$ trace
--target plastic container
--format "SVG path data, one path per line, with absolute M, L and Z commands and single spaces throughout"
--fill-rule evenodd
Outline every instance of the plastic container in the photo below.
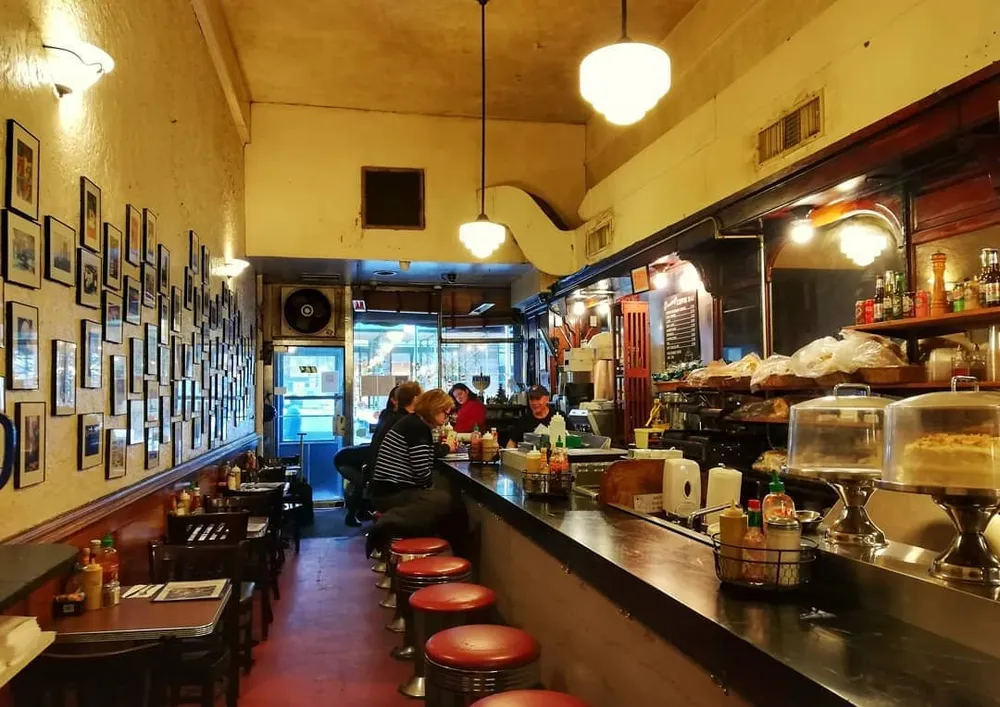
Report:
M 767 578 L 766 561 L 767 557 L 766 548 L 766 539 L 763 532 L 760 501 L 752 498 L 748 503 L 747 523 L 748 527 L 742 540 L 743 578 L 749 582 L 762 582 Z
M 542 454 L 533 446 L 530 452 L 526 453 L 526 461 L 525 472 L 533 474 L 540 473 L 542 464 Z
M 113 536 L 109 533 L 104 536 L 101 543 L 101 552 L 99 556 L 98 561 L 102 568 L 103 574 L 103 580 L 105 584 L 112 582 L 118 582 L 120 574 L 120 564 L 119 555 L 113 543 Z
M 722 512 L 719 518 L 721 551 L 722 557 L 720 571 L 722 578 L 727 581 L 739 581 L 742 577 L 742 552 L 740 548 L 748 529 L 748 515 L 738 506 L 732 503 L 729 508 Z
M 952 391 L 925 394 L 894 403 L 888 407 L 886 414 L 886 460 L 884 477 L 887 481 L 914 486 L 993 490 L 1000 489 L 1000 393 L 979 391 L 976 379 L 955 377 L 952 381 Z M 961 385 L 972 385 L 972 389 L 958 390 Z
M 561 446 L 565 449 L 566 445 L 567 429 L 565 419 L 560 413 L 556 413 L 551 419 L 548 427 L 550 443 L 553 448 L 561 442 Z
M 790 408 L 789 427 L 789 443 L 787 467 L 790 471 L 805 473 L 823 471 L 881 473 L 883 458 L 885 411 L 892 401 L 887 398 L 871 395 L 867 385 L 843 384 L 835 387 L 834 394 L 794 405 Z

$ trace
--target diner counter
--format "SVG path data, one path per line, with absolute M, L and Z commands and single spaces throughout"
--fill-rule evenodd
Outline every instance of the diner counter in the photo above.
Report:
M 517 476 L 497 467 L 459 462 L 438 462 L 442 477 L 526 536 L 618 606 L 624 617 L 633 617 L 709 671 L 722 689 L 731 689 L 756 704 L 864 705 L 869 707 L 932 705 L 967 706 L 1000 705 L 1000 660 L 878 612 L 848 606 L 837 607 L 828 595 L 802 594 L 798 603 L 774 603 L 747 598 L 723 589 L 716 578 L 711 546 L 574 493 L 569 500 L 547 500 L 524 497 Z M 823 582 L 821 565 L 813 581 Z

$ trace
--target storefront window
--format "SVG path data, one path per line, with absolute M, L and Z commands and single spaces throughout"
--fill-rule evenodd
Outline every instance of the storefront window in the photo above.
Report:
M 496 395 L 501 385 L 510 394 L 509 382 L 512 378 L 521 379 L 515 365 L 516 340 L 513 326 L 494 326 L 478 329 L 447 329 L 442 331 L 441 360 L 442 386 L 447 389 L 455 383 L 464 383 L 474 390 L 481 390 L 486 400 Z

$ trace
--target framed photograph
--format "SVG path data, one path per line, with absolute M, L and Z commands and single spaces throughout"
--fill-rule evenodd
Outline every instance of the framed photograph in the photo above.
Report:
M 192 413 L 196 418 L 201 415 L 203 407 L 203 395 L 202 386 L 200 381 L 193 381 L 192 394 Z
M 176 287 L 171 287 L 171 317 L 170 330 L 176 333 L 180 333 L 182 328 L 182 313 L 181 290 Z
M 145 468 L 148 470 L 155 470 L 159 465 L 159 427 L 149 427 L 145 429 Z
M 116 291 L 121 290 L 123 273 L 123 236 L 121 231 L 110 223 L 104 223 L 104 282 L 105 286 Z
M 170 350 L 167 346 L 159 346 L 159 371 L 158 375 L 160 385 L 169 385 L 171 381 Z
M 202 379 L 202 387 L 211 395 L 212 376 L 211 369 L 206 360 L 203 364 L 201 373 Z
M 78 467 L 81 471 L 101 464 L 104 458 L 103 447 L 104 434 L 103 413 L 87 413 L 79 416 L 78 461 Z
M 201 335 L 199 331 L 194 331 L 192 334 L 192 340 L 193 362 L 194 365 L 201 365 L 203 358 L 203 353 Z
M 100 388 L 102 384 L 102 368 L 103 348 L 102 325 L 97 322 L 89 320 L 82 320 L 82 349 L 81 353 L 82 379 L 82 387 L 90 389 Z
M 183 378 L 183 352 L 180 336 L 173 336 L 171 342 L 172 360 L 173 378 L 176 380 Z
M 144 366 L 145 362 L 144 349 L 144 339 L 132 337 L 130 341 L 131 372 L 129 389 L 131 393 L 138 394 L 143 392 Z
M 169 396 L 165 396 L 160 399 L 161 412 L 160 410 L 160 440 L 162 444 L 167 444 L 171 442 L 172 436 L 172 425 L 170 411 L 171 400 Z
M 194 388 L 193 381 L 188 380 L 183 382 L 185 386 L 184 399 L 184 420 L 186 421 L 192 419 L 193 415 L 193 404 Z
M 15 419 L 19 443 L 17 447 L 17 470 L 15 487 L 19 489 L 35 485 L 45 480 L 46 420 L 46 404 L 42 402 L 18 402 L 15 407 Z
M 32 306 L 16 302 L 8 302 L 9 337 L 7 361 L 8 386 L 10 390 L 36 390 L 39 386 L 39 320 L 38 309 Z
M 96 309 L 101 306 L 100 288 L 101 278 L 101 259 L 99 255 L 85 249 L 78 249 L 78 278 L 77 301 L 82 306 Z
M 643 265 L 639 267 L 632 269 L 630 274 L 633 294 L 637 294 L 645 292 L 650 289 L 650 282 L 648 266 Z
M 121 478 L 126 475 L 127 457 L 127 440 L 128 430 L 117 428 L 107 430 L 107 456 L 106 479 L 111 480 Z
M 140 399 L 128 400 L 128 424 L 129 426 L 128 445 L 140 444 L 144 441 L 145 419 L 145 414 L 144 401 Z
M 126 208 L 126 235 L 124 252 L 126 261 L 131 264 L 139 266 L 142 262 L 143 250 L 142 213 L 139 209 L 129 203 Z
M 145 420 L 147 424 L 159 424 L 160 401 L 158 381 L 146 381 L 145 399 L 146 407 L 146 416 Z
M 200 285 L 195 284 L 192 289 L 192 315 L 193 325 L 196 327 L 200 326 L 202 319 L 202 298 Z
M 169 300 L 167 296 L 160 296 L 158 301 L 159 329 L 160 332 L 163 336 L 165 342 L 167 333 L 170 329 L 170 317 Z
M 157 230 L 156 226 L 157 222 L 155 213 L 149 209 L 143 209 L 143 241 L 144 245 L 143 254 L 143 258 L 144 262 L 155 266 L 156 262 Z
M 193 230 L 189 230 L 189 261 L 188 266 L 191 270 L 192 274 L 196 275 L 200 273 L 201 257 L 201 243 L 199 235 Z
M 159 292 L 164 295 L 169 295 L 170 291 L 170 252 L 161 242 L 158 246 L 158 276 Z
M 124 321 L 133 325 L 141 325 L 141 320 L 142 294 L 140 283 L 134 278 L 130 276 L 124 276 Z
M 169 582 L 152 601 L 156 602 L 168 602 L 217 599 L 221 597 L 226 585 L 227 580 L 201 580 L 197 581 Z
M 8 282 L 36 289 L 41 286 L 41 228 L 39 224 L 9 210 L 3 212 L 3 236 L 5 253 L 4 264 L 4 277 Z
M 190 379 L 194 379 L 194 356 L 191 344 L 183 344 L 183 377 Z
M 207 416 L 208 412 L 207 407 L 202 416 L 195 416 L 192 422 L 192 449 L 201 449 L 203 442 L 203 417 Z
M 158 329 L 156 324 L 146 323 L 145 328 L 146 375 L 152 376 L 156 376 L 158 372 L 158 356 L 157 347 L 159 342 L 158 337 Z
M 123 341 L 123 297 L 112 292 L 105 291 L 103 294 L 104 303 L 103 310 L 103 316 L 104 340 L 110 343 L 121 344 Z
M 147 308 L 156 308 L 157 277 L 155 265 L 144 263 L 141 268 L 142 288 L 142 305 Z
M 58 416 L 74 415 L 76 411 L 77 343 L 61 340 L 52 340 L 52 347 L 53 354 L 52 363 L 52 395 L 53 415 Z
M 90 251 L 95 253 L 99 252 L 101 247 L 100 234 L 100 226 L 102 222 L 102 216 L 101 191 L 99 187 L 86 177 L 81 177 L 80 208 L 81 217 L 80 230 L 81 245 Z
M 191 310 L 193 305 L 194 281 L 194 276 L 190 268 L 185 268 L 184 270 L 183 305 L 186 310 Z
M 173 422 L 173 462 L 174 466 L 180 465 L 183 461 L 184 437 L 184 422 Z
M 37 221 L 39 217 L 39 188 L 40 140 L 13 119 L 7 119 L 6 171 L 6 202 L 9 208 L 29 218 Z
M 211 258 L 211 254 L 207 245 L 201 245 L 201 263 L 200 267 L 201 281 L 206 284 L 210 282 Z
M 45 271 L 45 278 L 71 287 L 76 284 L 76 258 L 75 254 L 76 244 L 76 234 L 73 228 L 51 216 L 46 216 L 45 223 L 46 256 Z
M 172 383 L 172 394 L 171 398 L 172 402 L 171 413 L 172 417 L 179 417 L 183 415 L 184 405 L 185 381 L 175 380 Z
M 111 373 L 110 402 L 111 416 L 118 416 L 127 414 L 128 404 L 127 392 L 128 380 L 128 369 L 126 356 L 122 355 L 110 355 Z M 129 341 L 136 341 L 135 338 Z

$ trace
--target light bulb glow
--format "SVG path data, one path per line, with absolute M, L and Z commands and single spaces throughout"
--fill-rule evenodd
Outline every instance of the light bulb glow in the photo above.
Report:
M 658 47 L 648 44 L 625 40 L 598 49 L 586 56 L 580 66 L 580 88 L 582 97 L 590 103 L 614 125 L 630 125 L 640 120 L 669 91 L 671 84 L 671 64 L 668 54 Z
M 61 97 L 70 94 L 83 92 L 105 75 L 111 73 L 115 66 L 114 61 L 104 50 L 85 42 L 80 41 L 67 44 L 44 44 L 48 54 L 48 66 L 53 85 L 57 94 Z
M 215 274 L 224 278 L 234 278 L 239 276 L 251 264 L 247 261 L 242 259 L 229 259 L 219 264 L 215 270 Z
M 481 260 L 488 257 L 506 241 L 506 227 L 501 224 L 494 223 L 482 216 L 476 220 L 461 225 L 459 231 L 459 239 L 473 255 Z
M 789 237 L 793 243 L 802 245 L 811 241 L 815 234 L 815 229 L 811 222 L 808 218 L 803 218 L 799 219 L 795 219 L 792 223 L 789 230 Z
M 602 316 L 608 316 L 611 310 L 609 302 L 604 301 L 597 304 L 597 309 L 598 313 Z
M 661 271 L 654 274 L 652 279 L 652 283 L 655 289 L 664 289 L 668 283 L 668 279 L 666 273 Z
M 703 286 L 701 278 L 696 269 L 692 266 L 688 266 L 680 276 L 678 285 L 681 291 L 693 291 L 700 290 Z
M 886 235 L 874 229 L 858 226 L 846 226 L 840 232 L 840 252 L 858 266 L 865 267 L 873 263 L 877 256 L 888 247 L 888 239 Z
M 572 310 L 572 314 L 578 317 L 583 316 L 586 312 L 587 308 L 583 300 L 577 300 L 573 305 Z

